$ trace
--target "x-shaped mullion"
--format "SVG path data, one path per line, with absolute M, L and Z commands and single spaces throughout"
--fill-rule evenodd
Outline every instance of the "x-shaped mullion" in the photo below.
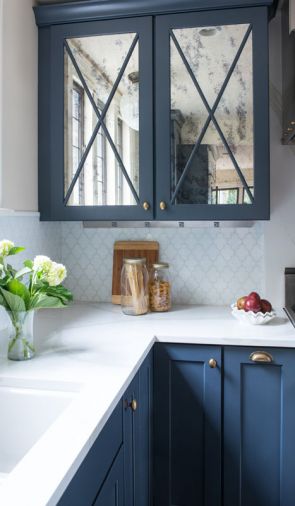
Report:
M 72 51 L 66 39 L 64 42 L 65 46 L 72 63 L 77 73 L 85 91 L 89 99 L 98 118 L 98 121 L 79 163 L 78 167 L 70 185 L 64 200 L 65 205 L 67 204 L 77 181 L 83 168 L 85 162 L 99 130 L 101 126 L 109 143 L 122 172 L 138 205 L 140 201 L 136 191 L 125 168 L 123 161 L 104 122 L 105 117 L 124 73 L 128 64 L 134 49 L 138 41 L 139 36 L 136 34 L 122 66 L 106 103 L 101 113 L 100 112 L 92 95 L 81 71 L 72 52 Z
M 210 106 L 181 48 L 172 30 L 170 30 L 170 35 L 191 78 L 206 108 L 209 115 L 197 140 L 179 180 L 177 184 L 170 203 L 173 204 L 189 170 L 194 157 L 198 150 L 211 121 L 212 121 L 228 153 L 251 202 L 253 203 L 254 199 L 252 194 L 241 170 L 224 135 L 214 115 L 224 92 L 232 75 L 250 34 L 252 30 L 252 26 L 250 24 L 238 51 L 221 88 L 212 108 Z

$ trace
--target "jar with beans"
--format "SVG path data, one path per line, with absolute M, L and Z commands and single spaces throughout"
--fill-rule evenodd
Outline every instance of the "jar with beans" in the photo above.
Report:
M 149 296 L 150 310 L 153 312 L 163 312 L 167 311 L 171 309 L 171 286 L 169 278 L 169 263 L 156 263 L 152 265 L 149 286 Z

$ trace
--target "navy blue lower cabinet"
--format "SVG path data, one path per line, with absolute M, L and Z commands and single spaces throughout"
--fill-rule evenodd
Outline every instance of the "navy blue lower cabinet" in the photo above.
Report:
M 221 502 L 221 391 L 221 360 L 222 352 L 220 347 L 212 346 L 181 345 L 163 344 L 157 343 L 155 347 L 154 358 L 154 454 L 155 480 L 154 484 L 155 506 L 219 506 Z M 237 506 L 234 502 L 230 506 Z
M 123 448 L 121 448 L 118 455 L 115 460 L 99 493 L 95 501 L 93 506 L 124 506 L 124 459 Z
M 295 461 L 295 350 L 270 348 L 261 351 L 250 348 L 236 348 L 226 347 L 224 354 L 224 506 L 295 506 L 295 481 L 294 477 Z
M 123 401 L 124 405 L 123 426 L 124 424 L 124 458 L 125 480 L 125 506 L 151 506 L 152 502 L 152 405 L 153 389 L 152 385 L 153 373 L 153 352 L 151 352 L 145 360 L 137 374 L 125 393 Z
M 92 506 L 106 479 L 110 470 L 118 455 L 123 444 L 123 436 L 122 401 L 120 401 L 110 418 L 90 450 L 58 503 L 59 506 Z M 106 503 L 105 506 L 114 504 L 118 503 Z

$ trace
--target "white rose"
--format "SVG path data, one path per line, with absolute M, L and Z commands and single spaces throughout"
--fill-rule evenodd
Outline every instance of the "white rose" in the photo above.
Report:
M 1 257 L 8 256 L 10 251 L 14 246 L 14 243 L 11 241 L 7 240 L 4 240 L 0 241 L 0 255 Z
M 34 258 L 33 266 L 33 270 L 37 272 L 41 272 L 45 274 L 46 275 L 48 274 L 51 268 L 53 263 L 51 259 L 48 257 L 43 255 L 39 255 Z
M 55 262 L 52 262 L 52 264 L 51 268 L 48 273 L 47 276 L 46 280 L 47 280 L 50 286 L 56 286 L 61 284 L 66 277 L 67 273 L 65 266 L 63 264 L 59 264 Z

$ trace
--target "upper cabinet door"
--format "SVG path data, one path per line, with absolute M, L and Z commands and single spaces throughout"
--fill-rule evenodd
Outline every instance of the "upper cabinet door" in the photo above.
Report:
M 157 219 L 180 220 L 222 220 L 269 219 L 269 132 L 268 109 L 268 16 L 266 7 L 159 16 L 156 19 L 156 153 L 157 188 L 155 205 Z
M 40 155 L 40 196 L 41 218 L 46 219 L 106 219 L 110 220 L 127 219 L 151 219 L 153 214 L 153 203 L 152 106 L 152 18 L 141 18 L 68 24 L 50 27 L 49 61 L 51 65 L 50 80 L 46 86 L 46 62 L 42 62 L 40 78 L 42 88 L 41 105 L 46 99 L 50 101 L 50 122 L 46 125 L 40 117 L 40 128 L 47 141 L 41 142 Z M 40 35 L 40 44 L 44 58 L 44 43 Z

